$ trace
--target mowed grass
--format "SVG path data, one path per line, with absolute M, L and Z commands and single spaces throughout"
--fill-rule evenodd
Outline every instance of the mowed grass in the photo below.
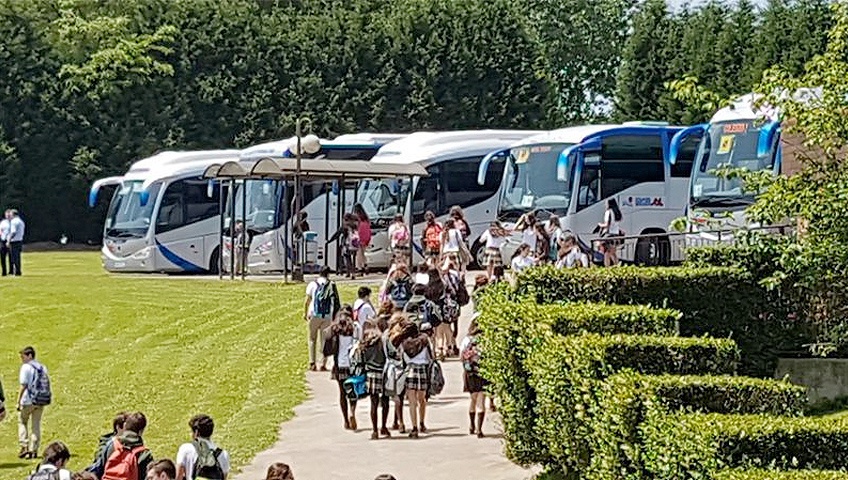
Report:
M 0 377 L 6 390 L 8 417 L 0 425 L 0 479 L 22 479 L 35 464 L 18 460 L 15 402 L 20 348 L 31 344 L 50 371 L 55 398 L 44 414 L 42 450 L 52 439 L 66 441 L 73 455 L 70 469 L 79 471 L 90 463 L 99 435 L 108 431 L 115 411 L 144 411 L 149 421 L 144 437 L 156 458 L 174 458 L 179 445 L 191 438 L 187 423 L 192 414 L 207 413 L 216 420 L 215 439 L 230 452 L 234 465 L 243 465 L 276 440 L 280 423 L 292 416 L 292 408 L 305 399 L 306 325 L 302 317 L 304 286 L 275 283 L 205 280 L 182 277 L 106 275 L 101 268 L 98 253 L 29 253 L 24 256 L 24 277 L 0 279 Z M 352 300 L 352 291 L 343 288 L 342 298 Z

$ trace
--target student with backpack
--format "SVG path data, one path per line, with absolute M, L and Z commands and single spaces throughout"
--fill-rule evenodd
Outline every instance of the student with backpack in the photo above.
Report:
M 18 457 L 32 459 L 37 458 L 41 439 L 41 424 L 44 408 L 52 402 L 52 392 L 47 368 L 36 360 L 36 352 L 32 346 L 28 346 L 19 352 L 22 363 L 19 375 L 20 388 L 17 400 L 19 415 L 18 431 L 20 450 Z
M 124 432 L 124 426 L 128 413 L 126 412 L 120 412 L 113 418 L 112 425 L 112 431 L 105 434 L 100 437 L 94 460 L 92 464 L 85 470 L 92 473 L 98 478 L 102 477 L 105 465 L 101 462 L 104 460 L 103 453 L 109 445 L 112 439 Z
M 409 407 L 412 429 L 409 434 L 409 438 L 419 438 L 419 432 L 426 433 L 425 418 L 426 413 L 427 395 L 430 389 L 430 367 L 434 359 L 429 336 L 420 330 L 431 326 L 427 323 L 422 323 L 419 328 L 413 328 L 412 335 L 402 342 L 403 360 L 407 367 L 406 390 L 406 397 L 409 403 Z
M 388 234 L 394 263 L 402 262 L 409 265 L 411 258 L 411 237 L 409 229 L 405 222 L 402 214 L 395 214 L 394 221 L 388 230 Z
M 151 452 L 144 444 L 142 436 L 147 424 L 146 416 L 141 411 L 127 415 L 124 425 L 124 431 L 119 435 L 114 437 L 105 450 L 103 459 L 104 472 L 101 480 L 144 480 L 148 467 L 153 460 Z
M 398 263 L 389 274 L 383 288 L 383 298 L 391 302 L 396 309 L 403 309 L 412 296 L 412 291 L 413 281 L 406 264 Z
M 441 252 L 441 239 L 442 227 L 436 220 L 435 214 L 431 211 L 427 211 L 424 217 L 426 225 L 423 231 L 421 240 L 424 248 L 424 255 L 431 264 L 435 264 L 437 261 Z
M 471 233 L 470 227 L 467 221 L 464 216 L 464 213 L 462 209 L 459 205 L 455 205 L 451 207 L 449 215 L 454 220 L 456 228 L 461 232 L 462 237 L 463 241 L 467 243 Z
M 338 292 L 335 283 L 329 280 L 330 268 L 326 266 L 321 269 L 318 278 L 307 285 L 304 309 L 304 317 L 309 326 L 308 346 L 309 350 L 309 367 L 312 372 L 316 370 L 316 349 L 322 344 L 318 342 L 319 335 L 329 327 L 334 316 L 341 308 Z M 326 357 L 322 357 L 320 371 L 326 371 Z
M 377 328 L 370 328 L 363 333 L 363 338 L 359 345 L 360 352 L 366 375 L 366 389 L 370 399 L 370 416 L 372 428 L 371 439 L 376 441 L 381 436 L 388 437 L 392 436 L 387 427 L 387 422 L 389 410 L 389 399 L 386 394 L 384 373 L 388 359 L 388 349 L 382 331 Z M 378 409 L 381 410 L 382 426 L 378 432 Z
M 409 320 L 420 327 L 424 323 L 428 323 L 434 328 L 442 323 L 442 316 L 440 306 L 428 298 L 428 287 L 420 284 L 415 284 L 412 289 L 412 296 L 405 306 L 403 311 Z
M 65 468 L 71 456 L 69 449 L 64 443 L 56 441 L 49 444 L 44 452 L 43 460 L 32 475 L 28 476 L 26 480 L 72 480 L 72 474 L 69 470 Z
M 470 424 L 469 431 L 471 435 L 477 434 L 478 438 L 484 438 L 482 428 L 485 417 L 485 402 L 486 396 L 485 389 L 487 382 L 480 374 L 479 370 L 480 360 L 480 353 L 478 341 L 481 332 L 475 317 L 470 324 L 467 336 L 463 340 L 461 346 L 461 358 L 463 366 L 463 391 L 468 392 L 470 396 L 469 417 Z
M 353 317 L 362 329 L 366 321 L 374 320 L 376 318 L 377 314 L 371 302 L 370 297 L 372 292 L 369 287 L 363 286 L 358 289 L 357 298 L 353 305 Z
M 339 389 L 339 404 L 343 416 L 345 429 L 356 431 L 357 427 L 355 412 L 357 400 L 349 397 L 345 387 L 345 381 L 360 374 L 355 370 L 360 366 L 355 364 L 354 352 L 357 347 L 357 340 L 361 335 L 358 331 L 358 325 L 346 311 L 341 311 L 336 317 L 330 328 L 330 335 L 327 339 L 324 352 L 333 354 L 334 362 L 331 375 L 332 380 L 337 381 Z
M 184 444 L 179 447 L 176 458 L 177 473 L 176 480 L 193 480 L 197 479 L 214 480 L 226 480 L 230 470 L 230 461 L 228 452 L 218 447 L 211 439 L 214 429 L 214 421 L 209 415 L 200 414 L 195 416 L 189 421 L 193 441 Z

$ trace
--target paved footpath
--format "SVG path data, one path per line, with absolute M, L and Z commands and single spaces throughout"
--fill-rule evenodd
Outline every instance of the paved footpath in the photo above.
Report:
M 488 413 L 484 427 L 487 438 L 479 439 L 468 434 L 468 394 L 462 392 L 462 364 L 457 360 L 442 362 L 446 379 L 445 392 L 429 402 L 426 419 L 429 432 L 415 441 L 392 430 L 393 438 L 370 441 L 370 403 L 367 399 L 357 406 L 358 432 L 343 430 L 343 422 L 338 404 L 338 388 L 327 372 L 307 372 L 307 380 L 311 393 L 308 400 L 294 409 L 295 417 L 281 425 L 279 439 L 271 448 L 260 453 L 234 480 L 262 480 L 265 476 L 267 466 L 277 461 L 291 465 L 296 480 L 372 480 L 381 473 L 391 473 L 399 480 L 460 480 L 476 478 L 491 480 L 525 480 L 533 478 L 535 472 L 515 466 L 505 458 L 497 414 Z M 468 312 L 464 312 L 461 332 L 467 324 Z M 408 422 L 408 409 L 404 415 Z

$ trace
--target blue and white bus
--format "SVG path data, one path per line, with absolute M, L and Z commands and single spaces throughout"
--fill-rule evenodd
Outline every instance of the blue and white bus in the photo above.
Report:
M 123 176 L 105 178 L 94 182 L 89 193 L 89 206 L 95 207 L 100 190 L 107 186 L 116 187 L 106 217 L 103 236 L 102 259 L 105 270 L 113 272 L 215 272 L 218 265 L 221 191 L 216 184 L 200 178 L 208 166 L 238 159 L 239 150 L 219 150 L 215 151 L 169 151 L 135 162 Z
M 505 162 L 497 206 L 497 217 L 509 227 L 523 214 L 533 211 L 542 221 L 554 213 L 559 217 L 563 231 L 572 233 L 586 250 L 598 237 L 597 226 L 603 219 L 608 198 L 616 198 L 623 214 L 622 229 L 628 236 L 655 235 L 651 238 L 626 241 L 620 256 L 621 260 L 645 264 L 665 264 L 682 258 L 682 253 L 671 248 L 667 234 L 670 223 L 685 211 L 688 184 L 698 138 L 694 137 L 680 145 L 678 160 L 674 165 L 666 160 L 672 137 L 683 128 L 655 122 L 628 122 L 620 124 L 577 126 L 550 131 L 518 142 L 505 149 L 493 151 L 481 162 L 477 181 L 483 183 L 492 165 Z M 520 234 L 516 232 L 503 253 L 508 258 L 520 242 Z

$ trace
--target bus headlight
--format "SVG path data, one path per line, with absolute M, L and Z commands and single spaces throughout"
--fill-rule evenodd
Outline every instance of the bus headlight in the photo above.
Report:
M 151 254 L 152 250 L 152 247 L 148 246 L 132 254 L 131 258 L 135 260 L 145 260 L 149 258 Z

